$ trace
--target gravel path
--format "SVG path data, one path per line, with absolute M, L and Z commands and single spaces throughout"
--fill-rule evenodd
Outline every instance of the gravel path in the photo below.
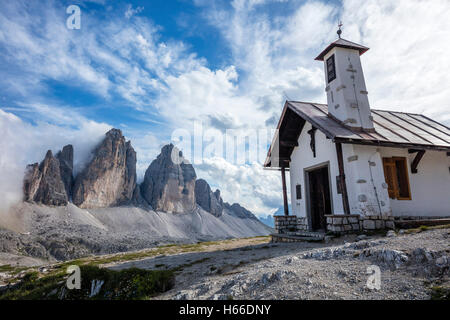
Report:
M 347 236 L 336 239 L 329 243 L 251 244 L 244 241 L 234 243 L 232 247 L 208 252 L 186 253 L 160 257 L 108 266 L 113 269 L 121 269 L 133 266 L 146 269 L 162 269 L 179 267 L 181 271 L 177 274 L 175 287 L 156 299 L 429 299 L 431 285 L 449 285 L 450 245 L 450 229 L 441 229 L 412 234 L 398 235 L 391 237 L 372 237 L 364 240 L 356 241 L 355 236 Z M 380 289 L 368 289 L 367 282 L 369 275 L 366 268 L 373 265 L 379 266 L 381 273 Z

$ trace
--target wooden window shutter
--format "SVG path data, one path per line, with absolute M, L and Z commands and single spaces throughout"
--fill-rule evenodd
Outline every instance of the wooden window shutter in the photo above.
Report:
M 383 158 L 383 166 L 384 170 L 385 180 L 388 185 L 388 189 L 389 197 L 395 199 L 397 198 L 399 194 L 399 187 L 398 189 L 397 175 L 396 164 L 393 158 Z
M 406 158 L 402 157 L 394 157 L 393 160 L 395 164 L 398 184 L 398 191 L 397 198 L 400 200 L 411 200 L 411 195 L 409 181 L 407 165 Z

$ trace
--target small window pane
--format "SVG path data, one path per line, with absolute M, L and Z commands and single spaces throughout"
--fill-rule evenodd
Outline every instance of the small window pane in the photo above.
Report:
M 333 54 L 332 56 L 328 58 L 326 62 L 327 66 L 328 83 L 329 83 L 335 79 L 336 79 L 335 61 L 335 58 Z

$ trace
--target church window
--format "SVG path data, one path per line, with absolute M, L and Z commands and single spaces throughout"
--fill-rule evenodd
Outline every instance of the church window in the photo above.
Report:
M 335 60 L 335 56 L 333 55 L 326 60 L 327 68 L 327 73 L 328 83 L 329 83 L 335 79 L 336 79 Z

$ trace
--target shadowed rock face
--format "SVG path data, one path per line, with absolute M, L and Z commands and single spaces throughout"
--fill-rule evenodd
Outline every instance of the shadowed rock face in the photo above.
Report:
M 140 187 L 143 198 L 151 205 L 154 210 L 160 211 L 177 213 L 190 212 L 196 207 L 195 196 L 195 186 L 196 174 L 193 166 L 184 159 L 181 152 L 172 144 L 163 147 L 160 154 L 150 165 L 146 171 L 144 180 Z
M 129 141 L 127 143 L 120 130 L 113 129 L 106 133 L 106 137 L 94 151 L 92 159 L 83 171 L 76 178 L 73 190 L 73 203 L 81 208 L 97 208 L 114 206 L 118 205 L 129 204 L 132 199 L 136 186 L 136 154 Z
M 220 196 L 220 192 L 221 191 L 217 190 L 213 193 L 209 185 L 206 181 L 202 179 L 198 179 L 195 184 L 195 191 L 196 201 L 198 205 L 206 211 L 212 214 L 217 217 L 221 216 L 223 211 L 223 202 Z
M 69 199 L 70 199 L 72 193 L 72 189 L 74 180 L 73 175 L 73 145 L 68 145 L 63 147 L 63 149 L 57 153 L 56 157 L 59 161 L 60 175 L 65 187 L 66 193 Z
M 233 215 L 239 218 L 246 219 L 246 218 L 250 219 L 257 220 L 259 221 L 257 217 L 248 210 L 243 207 L 237 203 L 235 203 L 232 205 L 231 205 L 228 203 L 224 203 L 224 207 L 230 211 Z
M 68 202 L 68 198 L 64 184 L 61 177 L 59 160 L 53 156 L 51 150 L 49 150 L 41 164 L 36 163 L 27 166 L 24 182 L 24 200 L 26 201 L 40 203 L 47 205 L 52 205 L 57 206 L 66 205 Z

